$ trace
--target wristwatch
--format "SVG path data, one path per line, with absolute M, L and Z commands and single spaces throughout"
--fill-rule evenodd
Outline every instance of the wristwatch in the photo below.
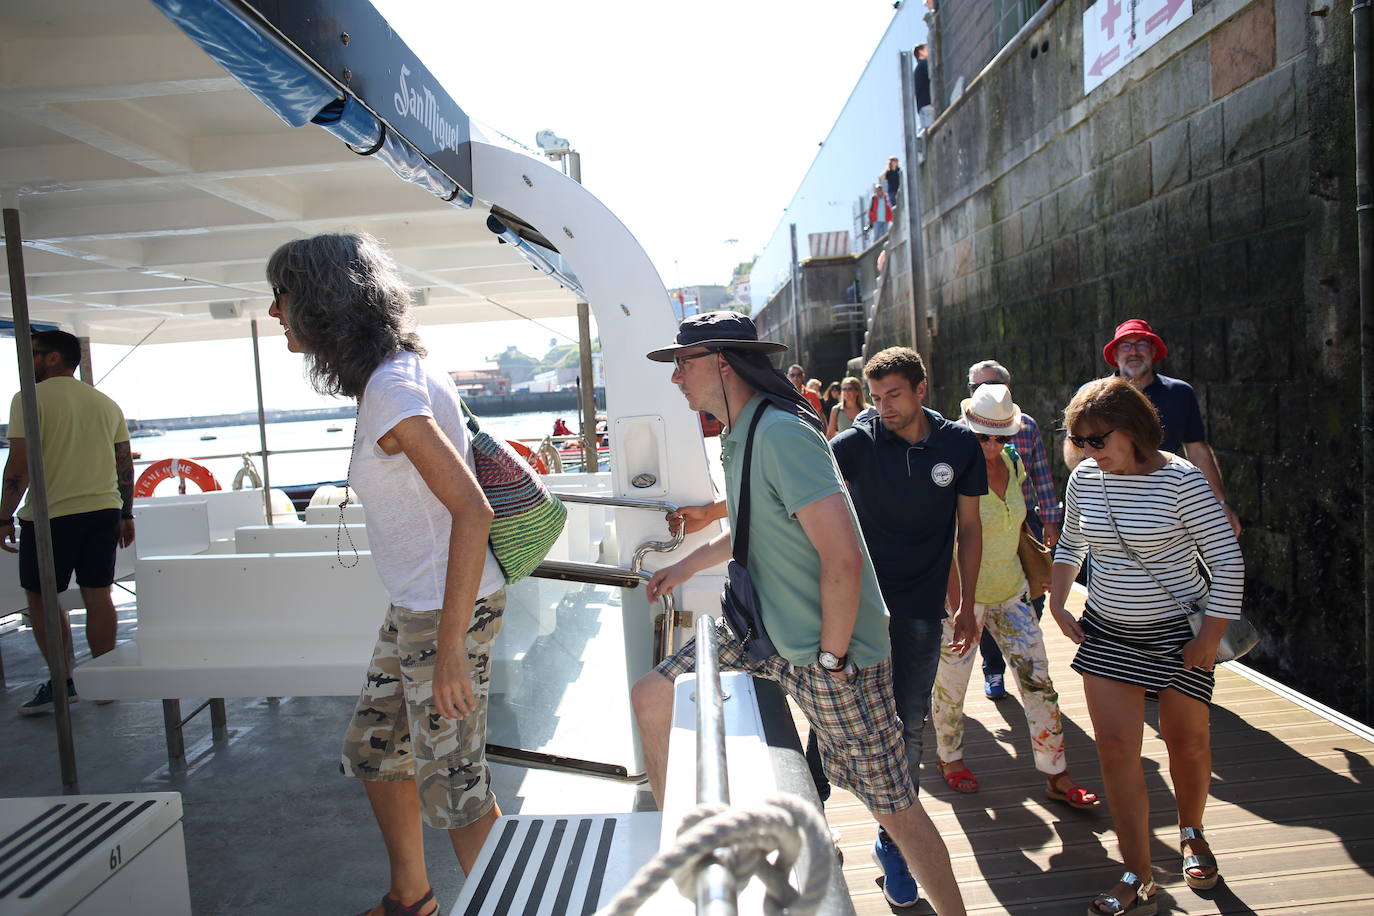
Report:
M 848 664 L 848 655 L 838 656 L 829 651 L 821 650 L 818 655 L 818 662 L 821 667 L 829 672 L 838 673 L 844 671 Z

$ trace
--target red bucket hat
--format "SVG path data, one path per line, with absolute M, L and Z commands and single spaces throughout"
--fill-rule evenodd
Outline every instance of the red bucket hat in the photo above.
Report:
M 1166 358 L 1168 354 L 1168 349 L 1163 339 L 1156 334 L 1148 323 L 1142 319 L 1130 319 L 1117 326 L 1112 340 L 1105 345 L 1103 351 L 1103 357 L 1109 366 L 1118 367 L 1116 347 L 1123 338 L 1141 336 L 1148 338 L 1153 344 L 1155 351 L 1154 359 L 1158 361 Z

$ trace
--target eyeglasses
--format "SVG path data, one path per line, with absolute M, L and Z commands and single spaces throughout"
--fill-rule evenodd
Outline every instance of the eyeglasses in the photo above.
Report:
M 49 349 L 33 349 L 31 352 L 33 357 L 38 357 L 52 353 L 56 351 Z
M 709 351 L 701 353 L 675 357 L 673 361 L 677 372 L 685 372 L 685 364 L 692 360 L 711 355 L 713 351 Z
M 804 372 L 795 372 L 789 371 L 787 374 L 789 378 L 804 378 Z
M 859 391 L 860 389 L 856 387 L 850 386 L 845 386 L 841 388 L 842 391 L 849 392 Z
M 1091 436 L 1079 436 L 1071 435 L 1067 436 L 1068 440 L 1076 447 L 1081 449 L 1088 446 L 1096 450 L 1100 450 L 1104 449 L 1107 438 L 1117 430 L 1113 429 L 1105 432 L 1099 435 Z
M 1005 444 L 1011 441 L 1013 437 L 1009 436 L 981 434 L 976 432 L 976 438 L 981 442 L 995 441 L 1000 444 Z
M 1149 339 L 1143 338 L 1141 339 L 1120 341 L 1116 346 L 1117 351 L 1123 353 L 1133 351 L 1144 351 L 1152 347 L 1153 343 Z

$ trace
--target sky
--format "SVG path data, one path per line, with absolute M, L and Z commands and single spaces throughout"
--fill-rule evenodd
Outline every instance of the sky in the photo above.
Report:
M 537 130 L 552 129 L 582 155 L 582 182 L 620 218 L 648 252 L 666 286 L 729 283 L 734 264 L 751 259 L 765 244 L 895 13 L 890 0 L 736 0 L 665 4 L 623 0 L 515 0 L 478 4 L 438 0 L 373 0 L 374 4 L 432 70 L 468 115 L 532 148 Z M 132 417 L 153 418 L 254 409 L 249 341 L 215 341 L 198 344 L 146 345 L 129 355 L 129 348 L 95 344 L 92 357 L 97 381 Z M 575 319 L 555 319 L 538 326 L 520 321 L 423 330 L 428 346 L 452 369 L 475 367 L 510 344 L 541 357 L 552 340 L 576 339 Z M 269 407 L 311 407 L 336 402 L 315 395 L 303 379 L 300 357 L 286 353 L 280 337 L 272 336 L 262 346 L 265 399 Z M 0 341 L 0 387 L 18 389 L 12 340 Z M 212 384 L 181 385 L 174 380 L 209 377 Z

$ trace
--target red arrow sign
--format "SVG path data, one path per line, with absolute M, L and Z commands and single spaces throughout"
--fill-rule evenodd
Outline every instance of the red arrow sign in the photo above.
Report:
M 1103 73 L 1105 68 L 1116 60 L 1120 55 L 1120 48 L 1118 46 L 1100 54 L 1088 72 L 1089 76 L 1099 76 Z
M 1185 0 L 1165 0 L 1164 6 L 1146 21 L 1146 33 L 1152 32 L 1158 27 L 1169 22 L 1182 6 Z

